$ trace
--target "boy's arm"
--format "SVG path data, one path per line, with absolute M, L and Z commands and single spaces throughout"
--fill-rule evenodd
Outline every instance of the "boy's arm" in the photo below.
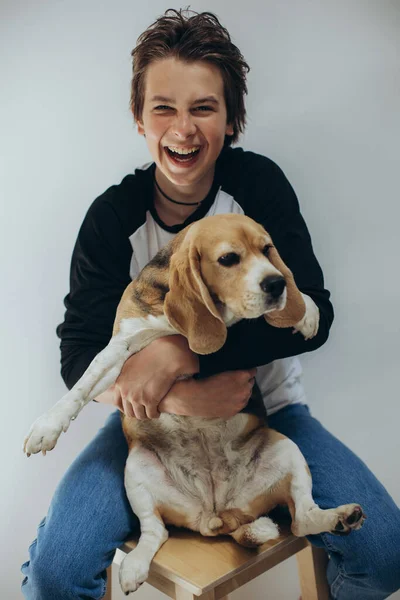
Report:
M 106 346 L 110 339 L 117 306 L 124 290 L 130 281 L 129 268 L 132 251 L 126 233 L 111 203 L 106 200 L 103 194 L 90 207 L 79 232 L 72 256 L 70 276 L 70 291 L 64 301 L 66 309 L 64 322 L 58 326 L 57 333 L 61 340 L 61 375 L 70 390 L 84 372 L 96 355 Z

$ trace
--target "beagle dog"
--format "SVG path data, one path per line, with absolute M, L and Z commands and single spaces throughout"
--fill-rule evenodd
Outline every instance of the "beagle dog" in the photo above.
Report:
M 191 417 L 162 413 L 159 419 L 143 420 L 122 416 L 129 452 L 125 473 L 125 486 L 132 509 L 140 520 L 141 534 L 137 547 L 124 558 L 120 571 L 120 585 L 126 594 L 134 591 L 146 580 L 153 556 L 169 536 L 165 524 L 188 528 L 207 536 L 230 535 L 240 544 L 253 548 L 279 536 L 278 526 L 266 515 L 278 504 L 287 504 L 292 518 L 292 531 L 297 537 L 328 532 L 344 535 L 362 526 L 365 516 L 359 504 L 349 504 L 326 510 L 319 508 L 311 496 L 312 483 L 309 469 L 298 447 L 289 439 L 268 427 L 265 418 L 242 412 L 228 419 Z M 272 325 L 278 327 L 293 327 L 309 339 L 318 332 L 319 312 L 313 301 L 297 289 L 291 272 L 283 262 L 264 228 L 244 215 L 229 214 L 207 217 L 188 226 L 160 251 L 125 290 L 117 310 L 113 335 L 107 347 L 97 355 L 76 385 L 53 407 L 33 424 L 23 446 L 27 455 L 53 449 L 58 438 L 85 405 L 115 382 L 126 359 L 159 337 L 177 334 L 186 335 L 190 348 L 197 354 L 215 353 L 225 343 L 228 327 L 243 318 L 250 319 L 262 316 Z

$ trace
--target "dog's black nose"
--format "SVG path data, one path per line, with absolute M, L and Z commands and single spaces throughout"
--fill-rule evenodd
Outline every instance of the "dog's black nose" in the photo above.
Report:
M 261 289 L 266 293 L 270 294 L 274 299 L 279 298 L 285 289 L 286 283 L 284 278 L 279 276 L 269 276 L 264 279 L 260 284 Z

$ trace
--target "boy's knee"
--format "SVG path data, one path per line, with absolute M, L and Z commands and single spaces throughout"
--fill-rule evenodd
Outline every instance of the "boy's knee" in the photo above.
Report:
M 99 598 L 104 595 L 106 588 L 106 575 L 105 571 L 99 575 L 98 570 L 88 560 L 84 560 L 78 551 L 74 556 L 57 551 L 52 554 L 37 552 L 24 570 L 27 576 L 22 589 L 28 596 L 44 598 L 48 600 L 77 600 L 83 597 L 88 598 Z
M 78 596 L 74 592 L 74 584 L 69 576 L 68 568 L 62 568 L 60 564 L 59 560 L 42 560 L 38 557 L 30 562 L 26 582 L 23 589 L 26 587 L 31 590 L 32 596 L 49 599 L 62 598 L 66 600 L 77 600 Z

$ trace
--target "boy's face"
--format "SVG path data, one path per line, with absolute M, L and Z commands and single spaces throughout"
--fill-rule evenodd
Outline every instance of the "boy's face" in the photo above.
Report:
M 171 183 L 178 186 L 193 186 L 205 177 L 213 177 L 215 162 L 223 147 L 225 135 L 233 135 L 233 126 L 227 123 L 227 117 L 222 78 L 218 67 L 202 61 L 187 63 L 174 58 L 168 58 L 151 63 L 146 71 L 145 90 L 142 117 L 137 123 L 139 133 L 146 136 L 146 141 L 151 154 L 158 168 Z

